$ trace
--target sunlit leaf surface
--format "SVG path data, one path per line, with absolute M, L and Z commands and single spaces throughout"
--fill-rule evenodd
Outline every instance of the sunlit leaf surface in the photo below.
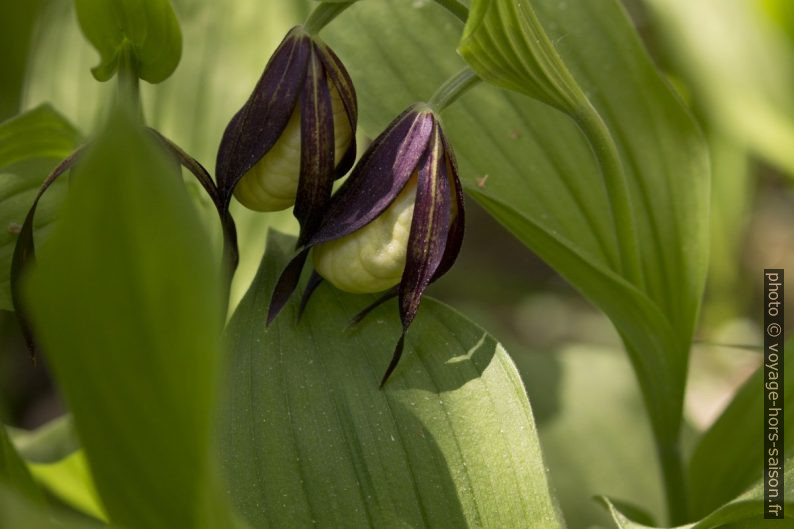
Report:
M 289 528 L 317 527 L 419 527 L 548 528 L 561 527 L 551 495 L 529 403 L 519 376 L 506 352 L 491 336 L 449 308 L 427 299 L 409 335 L 403 360 L 383 390 L 379 389 L 380 377 L 389 360 L 400 325 L 393 302 L 377 310 L 355 328 L 346 329 L 350 318 L 374 297 L 343 294 L 327 284 L 321 285 L 299 323 L 296 302 L 291 302 L 268 329 L 264 325 L 268 301 L 277 276 L 294 246 L 294 239 L 272 234 L 267 252 L 254 283 L 229 324 L 228 336 L 231 358 L 223 416 L 223 457 L 234 500 L 253 526 Z

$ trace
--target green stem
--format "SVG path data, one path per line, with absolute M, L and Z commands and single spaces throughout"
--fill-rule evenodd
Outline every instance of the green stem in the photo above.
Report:
M 304 29 L 310 34 L 315 35 L 319 33 L 323 28 L 343 11 L 352 5 L 355 2 L 322 2 L 311 13 L 304 24 Z
M 628 186 L 623 166 L 613 139 L 607 127 L 596 110 L 585 98 L 578 111 L 573 114 L 574 119 L 584 133 L 590 144 L 602 172 L 613 216 L 617 237 L 619 260 L 619 269 L 630 282 L 639 287 L 644 287 L 644 280 L 642 271 L 635 223 Z
M 457 0 L 434 0 L 439 4 L 465 24 L 467 20 L 469 12 L 468 8 Z
M 139 80 L 137 70 L 133 53 L 127 46 L 123 46 L 119 56 L 118 79 L 118 99 L 120 104 L 129 109 L 143 123 L 143 114 L 139 86 Z
M 481 80 L 470 68 L 466 67 L 451 77 L 440 86 L 427 103 L 437 114 L 443 110 L 469 89 Z
M 657 451 L 660 462 L 665 490 L 669 520 L 669 526 L 674 527 L 682 525 L 688 521 L 688 510 L 686 484 L 683 459 L 677 442 L 665 442 L 657 437 Z

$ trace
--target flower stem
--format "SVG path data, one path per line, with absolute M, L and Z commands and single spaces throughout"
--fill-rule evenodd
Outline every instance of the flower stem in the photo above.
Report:
M 466 67 L 443 83 L 435 92 L 428 102 L 428 104 L 435 112 L 439 113 L 456 100 L 460 96 L 481 80 L 470 68 Z
M 601 170 L 612 212 L 615 226 L 619 257 L 619 269 L 628 280 L 636 286 L 642 288 L 645 283 L 641 266 L 636 228 L 626 176 L 614 141 L 606 125 L 594 107 L 585 97 L 583 102 L 572 116 L 588 140 Z
M 322 2 L 311 13 L 304 24 L 304 29 L 310 34 L 315 35 L 319 33 L 323 28 L 343 11 L 352 5 L 355 2 Z
M 468 17 L 469 11 L 467 7 L 457 0 L 435 0 L 437 3 L 459 19 L 459 20 L 465 24 Z
M 688 513 L 686 483 L 684 472 L 684 466 L 679 447 L 677 442 L 666 443 L 662 440 L 657 438 L 657 450 L 663 477 L 670 526 L 678 526 L 688 522 Z
M 117 77 L 118 85 L 118 102 L 123 106 L 129 109 L 136 118 L 143 122 L 143 114 L 139 86 L 139 79 L 136 65 L 134 55 L 128 45 L 122 45 L 122 49 L 119 56 L 119 64 Z

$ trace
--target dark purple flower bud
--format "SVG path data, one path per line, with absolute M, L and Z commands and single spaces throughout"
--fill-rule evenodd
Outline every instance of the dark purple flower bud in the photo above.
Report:
M 321 41 L 298 25 L 289 32 L 271 58 L 249 99 L 231 120 L 224 133 L 218 153 L 216 173 L 220 190 L 228 204 L 233 194 L 244 206 L 257 211 L 277 211 L 295 205 L 294 213 L 304 232 L 316 226 L 331 194 L 333 180 L 347 173 L 355 159 L 355 132 L 357 120 L 357 105 L 356 96 L 350 77 L 338 57 Z
M 375 305 L 397 294 L 403 330 L 382 384 L 396 367 L 402 353 L 405 333 L 413 320 L 425 289 L 452 266 L 460 250 L 464 226 L 463 194 L 453 153 L 432 110 L 424 105 L 415 105 L 399 116 L 368 148 L 348 179 L 332 198 L 316 229 L 307 234 L 301 251 L 285 269 L 276 286 L 270 308 L 269 321 L 274 318 L 296 286 L 302 267 L 310 251 L 316 270 L 307 292 L 311 294 L 320 276 L 341 290 L 357 293 L 388 291 Z

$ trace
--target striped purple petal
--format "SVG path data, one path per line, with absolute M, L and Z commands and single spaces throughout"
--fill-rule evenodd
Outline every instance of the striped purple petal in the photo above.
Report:
M 318 227 L 331 195 L 334 178 L 334 141 L 333 112 L 330 91 L 322 63 L 316 53 L 311 53 L 309 61 L 309 68 L 301 97 L 301 154 L 300 175 L 293 213 L 300 223 L 300 235 L 298 239 L 298 247 L 304 244 L 306 235 L 315 231 Z
M 394 121 L 389 126 L 373 143 L 356 166 L 348 179 L 333 196 L 317 231 L 306 239 L 309 246 L 339 238 L 360 229 L 379 215 L 389 206 L 404 187 L 426 150 L 433 127 L 434 118 L 430 112 L 409 109 Z
M 452 219 L 450 225 L 444 255 L 440 264 L 432 280 L 433 282 L 445 274 L 452 266 L 455 262 L 462 246 L 465 224 L 465 210 L 463 190 L 459 177 L 457 162 L 453 151 L 448 141 L 442 133 L 441 138 L 443 144 L 445 160 L 445 165 L 450 183 L 452 193 L 456 206 L 456 214 Z
M 335 169 L 334 178 L 342 177 L 349 171 L 355 161 L 356 149 L 356 143 L 355 132 L 357 127 L 358 107 L 357 98 L 353 83 L 347 71 L 339 58 L 327 45 L 318 41 L 316 45 L 316 52 L 323 64 L 328 78 L 340 96 L 343 103 L 352 135 L 350 144 Z
M 417 192 L 407 250 L 406 264 L 399 287 L 399 306 L 402 325 L 402 331 L 391 360 L 381 382 L 382 387 L 396 367 L 402 354 L 405 335 L 416 314 L 424 292 L 434 277 L 444 256 L 450 224 L 451 208 L 451 193 L 447 171 L 447 162 L 439 126 L 434 124 L 432 138 L 418 175 Z
M 311 40 L 301 27 L 296 27 L 289 32 L 269 61 L 262 75 L 248 100 L 232 119 L 226 128 L 220 145 L 216 163 L 216 174 L 221 195 L 227 208 L 235 187 L 241 178 L 273 147 L 285 128 L 296 106 L 303 87 L 312 46 Z
M 406 184 L 427 148 L 434 121 L 432 114 L 411 108 L 398 116 L 364 153 L 350 176 L 331 199 L 316 230 L 302 233 L 300 238 L 306 241 L 302 249 L 289 263 L 277 281 L 268 311 L 268 324 L 276 317 L 296 288 L 309 250 L 312 246 L 347 235 L 369 223 L 387 208 Z

